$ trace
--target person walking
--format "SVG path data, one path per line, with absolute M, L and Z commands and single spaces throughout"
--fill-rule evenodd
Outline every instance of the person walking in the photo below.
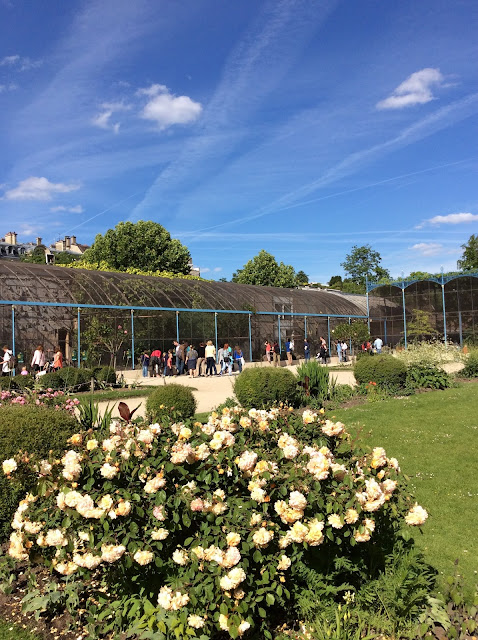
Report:
M 197 368 L 198 353 L 192 344 L 191 344 L 187 353 L 186 359 L 188 372 L 190 377 L 195 377 L 197 374 L 196 368 Z
M 163 377 L 169 376 L 173 375 L 172 371 L 173 363 L 173 350 L 169 349 L 167 353 L 168 354 L 164 354 L 164 362 Z
M 148 351 L 143 351 L 140 360 L 142 368 L 142 372 L 143 378 L 147 378 L 148 376 L 148 371 L 150 363 L 150 359 L 151 359 Z
M 377 355 L 382 353 L 383 342 L 381 338 L 379 337 L 377 337 L 374 342 L 373 345 L 376 350 Z
M 286 352 L 288 364 L 289 366 L 292 365 L 294 344 L 293 340 L 289 338 L 286 342 L 285 347 L 286 345 Z
M 274 341 L 273 346 L 273 363 L 275 367 L 280 366 L 280 358 L 281 356 L 279 343 L 276 341 Z
M 342 348 L 340 339 L 335 341 L 335 346 L 338 358 L 338 363 L 342 362 Z
M 12 361 L 13 353 L 5 344 L 3 347 L 3 359 L 1 360 L 2 370 L 2 376 L 7 376 L 11 375 L 13 367 L 11 367 Z
M 221 369 L 220 376 L 228 370 L 228 375 L 232 375 L 232 368 L 233 364 L 232 359 L 232 349 L 227 342 L 225 343 L 223 349 L 223 365 Z
M 347 352 L 348 346 L 346 340 L 342 341 L 341 346 L 343 362 L 347 362 Z
M 205 346 L 204 342 L 200 342 L 200 343 L 197 349 L 198 356 L 197 365 L 197 372 L 199 377 L 200 377 L 204 376 L 205 370 L 206 361 L 205 354 Z
M 52 364 L 53 371 L 57 371 L 63 367 L 63 355 L 59 346 L 58 346 L 54 354 L 53 359 L 53 366 Z
M 272 356 L 273 352 L 271 343 L 267 340 L 265 342 L 265 349 L 266 361 L 270 363 L 268 364 L 272 364 Z
M 160 374 L 161 356 L 161 350 L 155 348 L 151 353 L 149 362 L 151 369 L 151 377 L 155 377 Z
M 216 364 L 216 349 L 212 341 L 208 340 L 206 344 L 205 350 L 206 364 L 206 378 L 213 375 L 217 375 Z
M 305 362 L 308 362 L 310 359 L 310 345 L 307 338 L 305 338 L 304 341 L 304 356 Z
M 234 349 L 233 355 L 234 363 L 236 363 L 238 367 L 240 374 L 242 371 L 244 359 L 243 356 L 243 353 L 240 347 L 236 345 Z
M 180 344 L 176 341 L 174 341 L 176 360 L 176 368 L 177 370 L 176 375 L 181 375 L 184 373 L 185 361 L 185 354 L 186 346 L 184 342 Z
M 327 365 L 327 348 L 326 344 L 322 343 L 321 343 L 319 352 L 321 361 L 323 362 L 321 363 Z
M 31 363 L 32 370 L 37 373 L 44 368 L 45 364 L 45 355 L 44 350 L 42 345 L 38 345 L 35 351 Z

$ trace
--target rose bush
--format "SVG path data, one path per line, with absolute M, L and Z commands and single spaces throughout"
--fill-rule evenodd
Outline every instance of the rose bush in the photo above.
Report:
M 211 414 L 207 423 L 167 421 L 150 425 L 113 422 L 107 434 L 89 431 L 72 435 L 69 450 L 60 458 L 37 460 L 24 455 L 3 461 L 3 472 L 15 482 L 15 474 L 29 470 L 39 476 L 36 488 L 22 500 L 13 519 L 9 553 L 15 560 L 44 563 L 65 594 L 75 588 L 78 598 L 72 612 L 90 622 L 89 637 L 121 631 L 157 638 L 197 636 L 203 639 L 249 635 L 258 638 L 272 638 L 272 631 L 280 624 L 297 618 L 296 600 L 301 590 L 314 579 L 324 599 L 359 586 L 379 573 L 385 558 L 408 525 L 421 526 L 428 514 L 411 499 L 397 461 L 380 448 L 364 454 L 341 423 L 326 420 L 322 412 L 297 414 L 286 408 L 246 411 L 238 407 Z

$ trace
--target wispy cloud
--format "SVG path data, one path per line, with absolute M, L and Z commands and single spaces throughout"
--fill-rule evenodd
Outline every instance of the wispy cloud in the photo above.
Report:
M 18 89 L 18 85 L 15 83 L 9 83 L 7 84 L 0 84 L 0 94 L 6 92 L 13 91 L 17 89 Z
M 438 243 L 428 242 L 430 243 L 418 243 L 409 248 L 414 251 L 418 253 L 423 256 L 435 256 L 441 254 L 443 251 L 443 245 Z
M 0 67 L 9 67 L 21 72 L 40 67 L 43 63 L 43 60 L 33 60 L 27 57 L 23 57 L 18 54 L 6 56 L 0 60 Z
M 120 127 L 120 121 L 113 123 L 110 120 L 114 113 L 131 110 L 131 106 L 123 103 L 124 102 L 113 102 L 109 103 L 107 102 L 101 104 L 101 111 L 92 120 L 93 125 L 106 130 L 111 130 L 116 134 L 118 134 Z
M 435 98 L 432 92 L 433 87 L 440 88 L 444 82 L 444 77 L 438 68 L 425 68 L 411 74 L 406 80 L 396 87 L 390 96 L 376 104 L 378 109 L 400 109 L 420 104 L 424 104 L 430 102 Z
M 76 184 L 53 183 L 44 177 L 35 177 L 33 176 L 19 182 L 18 186 L 12 189 L 5 191 L 4 196 L 5 200 L 32 201 L 47 201 L 51 200 L 54 194 L 63 193 L 68 193 L 77 190 L 81 187 Z
M 474 222 L 478 222 L 478 214 L 473 214 L 469 212 L 461 212 L 459 213 L 454 213 L 446 215 L 438 215 L 424 221 L 415 227 L 415 229 L 420 229 L 424 227 L 429 225 L 434 226 L 438 226 L 443 224 L 448 225 L 455 225 L 469 223 Z
M 84 208 L 80 205 L 70 206 L 64 206 L 60 205 L 60 206 L 51 207 L 50 210 L 52 212 L 63 212 L 76 213 L 80 214 L 84 212 Z

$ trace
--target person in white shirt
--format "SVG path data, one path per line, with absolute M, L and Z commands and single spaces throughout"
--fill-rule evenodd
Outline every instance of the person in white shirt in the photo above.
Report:
M 4 351 L 2 362 L 1 360 L 2 368 L 2 376 L 9 376 L 11 372 L 10 365 L 10 361 L 13 355 L 11 350 L 5 345 L 4 347 L 3 345 L 3 353 Z
M 31 366 L 34 371 L 37 372 L 41 371 L 44 367 L 45 363 L 45 356 L 44 351 L 42 345 L 38 345 L 37 349 L 35 351 L 31 362 Z
M 341 345 L 342 349 L 342 358 L 343 362 L 347 362 L 347 352 L 348 346 L 346 341 L 343 341 Z
M 376 350 L 377 354 L 381 354 L 383 345 L 383 342 L 380 337 L 377 337 L 374 342 L 373 345 Z

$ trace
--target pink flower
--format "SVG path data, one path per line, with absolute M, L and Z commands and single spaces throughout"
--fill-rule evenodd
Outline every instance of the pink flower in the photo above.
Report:
M 203 511 L 204 507 L 204 504 L 202 499 L 200 498 L 196 498 L 198 499 L 193 500 L 190 505 L 191 510 L 197 512 Z

